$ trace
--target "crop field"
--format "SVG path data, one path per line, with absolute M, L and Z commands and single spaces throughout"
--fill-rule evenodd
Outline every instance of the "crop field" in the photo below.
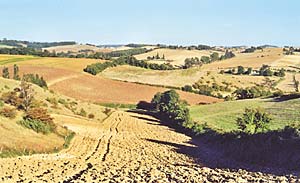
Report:
M 26 61 L 33 60 L 41 58 L 40 57 L 25 55 L 1 55 L 0 53 L 0 65 L 19 64 L 18 63 L 22 61 Z

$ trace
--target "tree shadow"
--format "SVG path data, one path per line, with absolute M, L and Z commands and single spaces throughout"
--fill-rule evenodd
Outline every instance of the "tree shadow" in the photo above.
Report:
M 194 132 L 168 120 L 155 112 L 147 110 L 129 110 L 129 112 L 151 116 L 158 120 L 152 120 L 156 126 L 158 121 L 160 125 L 165 126 L 179 133 L 183 133 L 192 139 L 188 142 L 191 146 L 183 145 L 170 142 L 161 141 L 154 139 L 145 139 L 151 142 L 161 144 L 172 146 L 175 148 L 176 152 L 184 154 L 192 158 L 198 165 L 213 168 L 230 169 L 233 171 L 240 169 L 244 169 L 248 171 L 267 173 L 275 175 L 285 175 L 292 174 L 297 175 L 300 171 L 300 138 L 294 129 L 287 129 L 280 131 L 273 131 L 254 135 L 236 134 L 232 133 L 228 134 L 220 134 L 208 128 L 204 134 L 196 136 Z M 149 120 L 147 117 L 145 120 Z
M 273 98 L 274 99 L 270 101 L 277 102 L 282 102 L 295 99 L 299 99 L 300 97 L 300 93 L 290 93 L 292 94 L 283 95 L 279 97 Z

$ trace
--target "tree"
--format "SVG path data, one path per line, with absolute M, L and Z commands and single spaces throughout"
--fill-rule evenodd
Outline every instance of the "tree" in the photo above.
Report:
M 263 109 L 258 108 L 256 109 L 246 108 L 244 113 L 242 116 L 242 117 L 237 118 L 237 124 L 240 130 L 246 133 L 251 134 L 255 134 L 259 132 L 259 131 L 263 132 L 268 129 L 268 124 L 270 123 L 272 119 L 269 114 L 264 111 Z
M 270 68 L 270 66 L 266 65 L 264 65 L 260 68 L 259 73 L 261 76 L 272 76 L 273 74 L 273 73 Z
M 210 56 L 211 62 L 213 62 L 219 60 L 219 54 L 217 52 L 213 52 Z
M 160 59 L 160 57 L 158 53 L 157 52 L 156 59 Z
M 278 72 L 274 72 L 274 75 L 280 77 L 284 77 L 285 75 L 285 71 L 282 67 Z
M 249 67 L 246 72 L 245 74 L 251 75 L 251 74 L 253 70 L 253 68 L 251 67 Z
M 299 92 L 299 82 L 300 81 L 296 80 L 296 78 L 294 74 L 293 78 L 295 90 L 297 92 Z
M 183 87 L 182 88 L 183 91 L 192 92 L 193 91 L 193 87 L 189 85 L 186 85 Z
M 9 79 L 9 72 L 8 67 L 4 67 L 2 71 L 2 77 L 5 78 Z
M 22 82 L 21 80 L 20 89 L 20 98 L 24 99 L 23 100 L 22 105 L 23 103 L 23 107 L 26 112 L 29 110 L 31 105 L 34 98 L 34 91 L 31 85 L 26 82 L 23 80 Z
M 206 56 L 202 56 L 201 59 L 201 61 L 205 64 L 206 64 L 211 62 L 210 57 Z
M 245 70 L 243 66 L 238 66 L 238 69 L 237 74 L 241 75 L 244 74 Z
M 190 119 L 189 110 L 187 107 L 187 103 L 181 100 L 180 101 L 179 94 L 174 90 L 170 90 L 163 93 L 157 93 L 152 100 L 152 104 L 156 107 L 156 110 L 158 110 L 160 114 L 175 122 L 179 124 L 182 124 L 190 122 Z
M 15 64 L 14 63 L 14 68 L 13 79 L 18 80 L 20 80 L 19 71 L 19 67 Z

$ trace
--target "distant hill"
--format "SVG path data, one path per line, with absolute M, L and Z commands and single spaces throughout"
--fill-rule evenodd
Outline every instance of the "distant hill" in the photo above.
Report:
M 75 45 L 76 43 L 75 41 L 71 41 L 53 42 L 32 42 L 28 41 L 14 40 L 2 39 L 4 40 L 0 40 L 0 44 L 14 47 L 25 47 L 38 49 L 50 47 L 57 46 L 71 45 Z

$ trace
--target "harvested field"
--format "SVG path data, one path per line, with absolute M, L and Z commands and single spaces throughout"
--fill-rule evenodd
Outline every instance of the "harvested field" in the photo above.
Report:
M 167 90 L 166 88 L 143 85 L 112 80 L 104 78 L 100 76 L 94 76 L 84 73 L 75 72 L 63 69 L 53 68 L 49 67 L 33 66 L 27 66 L 23 65 L 25 66 L 20 66 L 20 73 L 31 73 L 38 74 L 44 77 L 48 84 L 50 89 L 56 91 L 61 94 L 78 99 L 85 101 L 97 102 L 104 103 L 122 103 L 135 104 L 141 101 L 146 101 L 150 102 L 155 93 L 160 92 Z M 186 92 L 178 91 L 182 98 L 192 105 L 202 103 L 210 103 L 220 101 L 220 100 L 212 97 L 190 93 Z
M 63 53 L 71 52 L 78 53 L 80 51 L 85 50 L 89 50 L 95 52 L 111 52 L 112 50 L 113 49 L 104 48 L 100 48 L 95 46 L 82 44 L 76 44 L 74 45 L 57 46 L 52 47 L 44 48 L 44 50 L 49 50 L 47 51 L 51 52 L 55 51 L 56 53 L 65 52 Z
M 263 64 L 270 65 L 278 60 L 283 58 L 284 56 L 283 55 L 282 48 L 268 48 L 263 51 L 256 51 L 253 53 L 235 53 L 236 57 L 217 62 L 214 62 L 210 64 L 206 64 L 202 66 L 203 70 L 210 70 L 223 69 L 240 66 L 258 68 L 262 66 Z
M 45 66 L 49 68 L 57 68 L 74 71 L 79 72 L 83 72 L 83 70 L 87 65 L 99 62 L 106 62 L 103 60 L 99 59 L 71 58 L 64 58 L 46 57 L 42 57 L 22 56 L 15 56 L 11 58 L 4 55 L 0 55 L 0 65 L 4 65 L 9 66 L 16 64 L 20 66 Z M 2 58 L 4 59 L 2 61 L 1 57 Z M 6 59 L 9 58 L 11 59 Z
M 203 146 L 199 146 L 189 137 L 160 124 L 158 120 L 150 116 L 132 113 L 122 112 L 114 112 L 102 123 L 93 123 L 84 120 L 71 118 L 61 115 L 55 116 L 60 120 L 62 124 L 75 131 L 77 135 L 73 139 L 69 149 L 64 150 L 59 153 L 50 155 L 44 154 L 16 158 L 0 159 L 0 181 L 5 182 L 27 182 L 32 181 L 41 182 L 50 180 L 54 182 L 103 182 L 109 180 L 113 182 L 152 182 L 223 182 L 229 178 L 235 182 L 252 182 L 259 179 L 262 182 L 266 182 L 283 180 L 282 177 L 259 173 L 247 172 L 248 171 L 237 172 L 215 168 L 215 169 L 204 167 L 198 164 L 196 156 L 207 153 L 213 159 L 222 163 L 222 158 L 215 157 L 216 153 L 207 149 Z M 295 181 L 295 177 L 283 178 L 287 181 Z
M 173 65 L 183 65 L 186 58 L 196 57 L 200 58 L 203 56 L 208 56 L 212 53 L 218 51 L 207 50 L 209 51 L 203 50 L 194 50 L 176 49 L 170 49 L 164 48 L 166 49 L 156 49 L 147 53 L 142 54 L 134 56 L 138 59 L 144 60 L 147 59 L 148 56 L 155 56 L 158 54 L 162 57 L 164 54 L 166 60 L 171 60 L 170 64 L 171 63 Z M 222 54 L 221 52 L 218 54 Z
M 135 104 L 141 101 L 146 101 L 150 102 L 155 93 L 160 92 L 167 90 L 168 89 L 157 87 L 149 86 L 123 82 L 111 80 L 100 77 L 96 77 L 84 74 L 82 76 L 65 80 L 55 84 L 50 87 L 53 90 L 65 95 L 74 97 L 75 98 L 87 101 L 99 102 L 104 103 L 124 103 Z M 182 99 L 187 100 L 188 103 L 192 105 L 195 104 L 216 102 L 220 100 L 212 97 L 211 97 L 178 91 Z
M 199 80 L 199 78 L 205 75 L 205 72 L 201 72 L 201 69 L 197 68 L 193 68 L 184 70 L 182 70 L 162 71 L 146 69 L 131 66 L 123 65 L 125 66 L 121 66 L 105 69 L 101 74 L 101 76 L 112 79 L 123 81 L 143 83 L 148 84 L 159 85 L 170 86 L 181 87 L 187 84 L 192 84 Z

